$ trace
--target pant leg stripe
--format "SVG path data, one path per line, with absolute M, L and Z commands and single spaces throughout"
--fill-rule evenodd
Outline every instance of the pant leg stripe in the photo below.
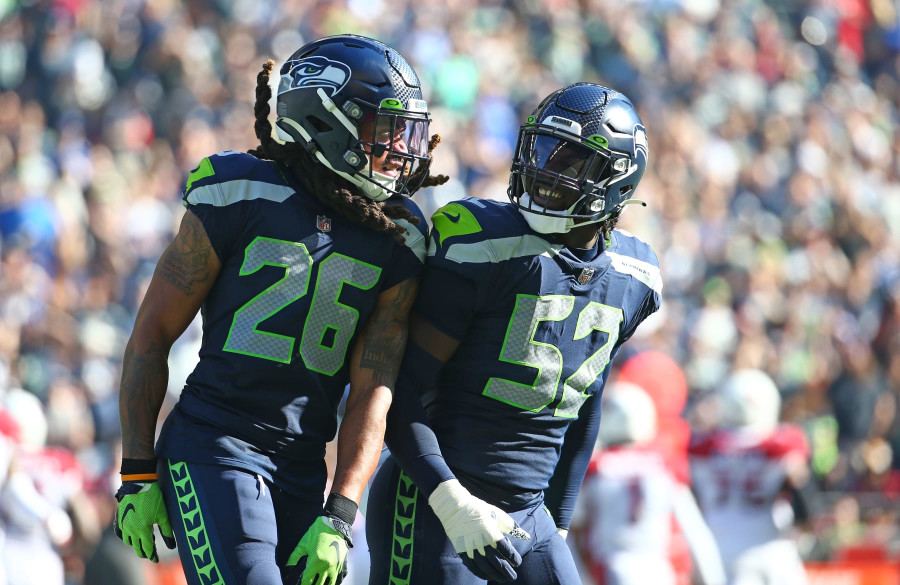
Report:
M 411 579 L 413 556 L 415 515 L 418 491 L 416 486 L 408 476 L 401 471 L 398 479 L 397 494 L 395 500 L 395 512 L 392 536 L 392 550 L 389 581 L 390 585 L 410 585 Z
M 186 463 L 169 461 L 169 470 L 178 502 L 180 514 L 196 572 L 202 585 L 226 585 L 213 555 L 203 517 Z

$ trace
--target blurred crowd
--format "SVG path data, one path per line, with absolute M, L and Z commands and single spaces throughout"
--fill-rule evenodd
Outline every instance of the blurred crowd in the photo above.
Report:
M 118 386 L 123 348 L 156 261 L 184 213 L 179 195 L 189 171 L 210 153 L 254 148 L 253 116 L 255 78 L 266 58 L 280 62 L 305 42 L 329 34 L 352 32 L 384 40 L 409 58 L 421 77 L 440 143 L 433 166 L 452 181 L 416 196 L 425 213 L 464 194 L 504 200 L 517 129 L 543 95 L 570 82 L 588 80 L 612 86 L 633 98 L 648 130 L 651 165 L 635 195 L 649 206 L 628 208 L 619 225 L 648 241 L 660 257 L 665 283 L 663 309 L 639 330 L 628 351 L 659 350 L 677 359 L 691 389 L 685 416 L 698 432 L 716 423 L 705 399 L 733 367 L 762 368 L 776 380 L 784 399 L 783 418 L 806 430 L 821 501 L 805 539 L 807 558 L 832 559 L 845 547 L 873 543 L 897 554 L 900 542 L 900 13 L 894 0 L 248 0 L 0 0 L 0 405 L 0 481 L 5 482 L 0 507 L 0 585 L 63 583 L 43 574 L 61 575 L 67 585 L 177 582 L 166 571 L 151 571 L 110 535 L 119 465 Z M 195 361 L 201 328 L 196 321 L 175 346 L 171 356 L 169 408 Z

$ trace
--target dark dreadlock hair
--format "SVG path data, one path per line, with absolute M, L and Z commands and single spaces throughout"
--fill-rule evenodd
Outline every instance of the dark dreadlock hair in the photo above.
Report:
M 281 144 L 272 137 L 272 126 L 268 116 L 270 112 L 269 101 L 272 96 L 269 78 L 274 67 L 274 60 L 266 60 L 257 76 L 254 131 L 261 144 L 247 153 L 261 159 L 279 161 L 294 171 L 295 176 L 318 200 L 351 220 L 376 230 L 390 232 L 399 243 L 403 243 L 406 229 L 391 220 L 404 219 L 417 226 L 419 218 L 402 206 L 373 201 L 361 193 L 356 186 L 331 172 L 315 161 L 308 151 L 298 144 Z M 429 173 L 420 185 L 424 187 L 440 185 L 448 181 L 449 177 L 442 175 L 433 176 Z M 430 138 L 427 154 L 429 158 L 441 139 L 436 133 Z M 428 173 L 428 168 L 423 168 L 419 172 Z
M 602 239 L 606 242 L 610 240 L 612 232 L 617 225 L 620 217 L 620 212 L 615 213 L 605 220 L 599 223 L 599 227 L 598 231 Z

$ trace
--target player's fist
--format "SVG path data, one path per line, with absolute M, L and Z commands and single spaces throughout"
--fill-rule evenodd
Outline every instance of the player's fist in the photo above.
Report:
M 526 531 L 522 530 L 506 512 L 472 495 L 454 478 L 438 485 L 429 498 L 429 504 L 440 521 L 451 543 L 467 568 L 481 578 L 502 582 L 514 580 L 517 576 L 515 569 L 521 562 L 521 557 L 512 545 L 506 534 L 527 540 L 531 538 Z

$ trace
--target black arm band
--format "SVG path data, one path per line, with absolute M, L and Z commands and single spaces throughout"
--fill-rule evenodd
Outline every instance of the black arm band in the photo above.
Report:
M 354 501 L 338 493 L 330 493 L 323 508 L 323 514 L 333 516 L 351 525 L 354 523 L 355 517 L 357 512 L 358 506 Z
M 157 472 L 157 461 L 154 459 L 149 460 L 141 459 L 133 459 L 123 458 L 120 471 L 121 476 L 122 475 L 149 474 Z

